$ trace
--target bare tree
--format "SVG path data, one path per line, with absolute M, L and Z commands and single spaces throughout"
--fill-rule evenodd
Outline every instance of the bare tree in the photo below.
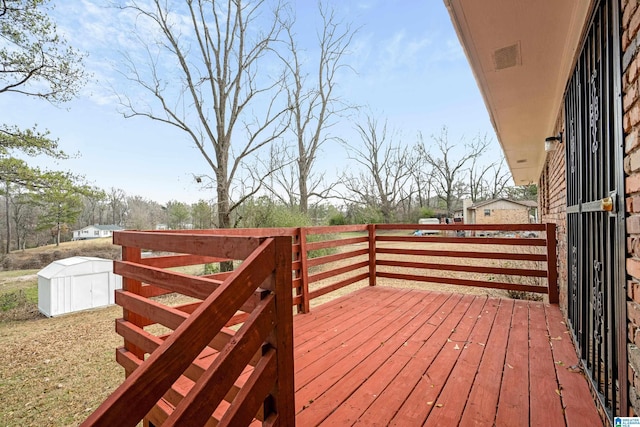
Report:
M 487 197 L 493 199 L 504 196 L 506 192 L 509 183 L 512 179 L 512 175 L 508 168 L 505 167 L 505 160 L 503 156 L 500 161 L 493 163 L 488 173 L 487 180 Z
M 127 197 L 125 192 L 121 189 L 117 189 L 112 187 L 109 192 L 106 196 L 108 205 L 110 210 L 110 219 L 112 225 L 124 225 L 126 218 L 128 209 L 127 206 Z
M 316 70 L 313 74 L 304 72 L 309 66 L 304 63 L 294 32 L 294 20 L 283 23 L 289 55 L 282 58 L 287 68 L 287 77 L 286 88 L 292 115 L 291 131 L 294 137 L 295 145 L 296 168 L 281 168 L 276 178 L 285 191 L 296 193 L 288 195 L 290 200 L 298 199 L 300 212 L 307 213 L 310 197 L 325 197 L 332 186 L 324 185 L 324 174 L 314 174 L 313 168 L 319 150 L 324 143 L 331 138 L 328 131 L 335 122 L 335 118 L 352 108 L 343 102 L 335 93 L 339 72 L 348 67 L 344 60 L 356 31 L 352 30 L 351 25 L 337 18 L 334 10 L 320 1 L 317 6 L 322 20 L 322 27 L 317 34 L 319 47 L 317 61 L 312 68 Z M 291 185 L 292 172 L 295 176 L 297 188 L 293 189 Z
M 431 152 L 421 135 L 419 137 L 420 141 L 417 148 L 426 161 L 432 168 L 435 180 L 435 190 L 438 196 L 445 204 L 448 215 L 452 216 L 455 204 L 467 190 L 464 182 L 468 176 L 468 164 L 480 156 L 488 146 L 488 140 L 481 138 L 477 138 L 470 143 L 459 145 L 454 145 L 449 141 L 447 128 L 443 127 L 439 135 L 432 135 L 436 153 Z
M 122 73 L 147 95 L 145 101 L 135 103 L 132 97 L 122 95 L 120 99 L 126 117 L 143 116 L 172 126 L 184 132 L 202 155 L 213 174 L 194 175 L 197 181 L 209 188 L 215 187 L 219 228 L 227 228 L 232 225 L 231 214 L 243 201 L 257 192 L 262 182 L 236 184 L 243 172 L 244 162 L 265 146 L 280 137 L 284 131 L 288 108 L 285 104 L 279 106 L 282 73 L 276 72 L 275 78 L 268 77 L 274 74 L 260 68 L 272 52 L 271 47 L 278 37 L 282 27 L 281 6 L 277 4 L 269 18 L 262 14 L 268 4 L 265 0 L 254 1 L 230 0 L 224 1 L 191 0 L 173 10 L 169 8 L 173 3 L 162 0 L 140 1 L 133 0 L 120 7 L 126 11 L 133 11 L 142 27 L 135 30 L 140 38 L 149 31 L 149 25 L 157 31 L 157 40 L 143 42 L 148 57 L 141 69 L 139 59 L 126 55 L 126 70 Z M 238 187 L 246 191 L 241 194 L 233 194 Z
M 415 168 L 414 166 L 411 172 L 413 178 L 412 183 L 415 188 L 413 192 L 416 196 L 419 207 L 430 207 L 432 189 L 434 185 L 434 177 L 432 169 L 422 156 L 417 156 Z
M 354 145 L 342 140 L 342 142 L 347 149 L 349 158 L 365 169 L 356 174 L 344 172 L 340 180 L 349 193 L 340 197 L 347 202 L 356 203 L 362 203 L 379 209 L 386 223 L 392 222 L 398 206 L 410 197 L 410 193 L 406 191 L 410 184 L 415 163 L 415 157 L 411 155 L 407 147 L 393 141 L 397 135 L 387 130 L 387 121 L 379 128 L 377 119 L 368 114 L 366 118 L 366 124 L 357 124 L 356 128 L 362 141 L 362 147 Z

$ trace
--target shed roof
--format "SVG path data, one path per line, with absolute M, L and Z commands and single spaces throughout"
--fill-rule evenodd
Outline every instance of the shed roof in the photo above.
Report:
M 58 277 L 63 277 L 73 275 L 78 275 L 112 271 L 113 267 L 113 261 L 111 260 L 95 257 L 78 256 L 54 261 L 38 272 L 38 276 L 47 279 Z

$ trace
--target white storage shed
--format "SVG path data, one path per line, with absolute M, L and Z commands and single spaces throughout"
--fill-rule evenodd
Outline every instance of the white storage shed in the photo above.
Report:
M 113 261 L 95 257 L 84 257 L 78 256 L 55 261 L 38 272 L 38 307 L 40 312 L 49 317 L 97 307 L 107 306 L 114 303 L 114 290 L 122 288 L 122 277 L 113 273 Z

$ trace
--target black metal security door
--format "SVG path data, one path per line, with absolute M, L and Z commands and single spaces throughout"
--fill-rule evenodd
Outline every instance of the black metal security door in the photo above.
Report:
M 568 260 L 568 315 L 571 328 L 581 356 L 584 368 L 610 419 L 627 412 L 626 311 L 624 283 L 625 274 L 624 187 L 620 74 L 619 1 L 602 0 L 596 7 L 582 50 L 566 92 L 565 103 Z

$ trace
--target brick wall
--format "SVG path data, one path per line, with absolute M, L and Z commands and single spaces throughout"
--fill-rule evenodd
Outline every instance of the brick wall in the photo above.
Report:
M 484 216 L 484 208 L 478 208 L 476 211 L 476 224 L 529 224 L 529 212 L 528 208 L 518 209 L 490 209 L 490 216 Z
M 539 183 L 538 199 L 539 213 L 542 223 L 556 223 L 559 298 L 560 307 L 566 318 L 567 312 L 567 249 L 566 224 L 566 188 L 565 165 L 565 140 L 556 150 L 548 153 L 544 168 L 541 175 Z M 559 123 L 554 133 L 564 132 L 563 114 L 560 114 Z
M 630 411 L 640 415 L 640 351 L 638 347 L 640 343 L 640 188 L 640 106 L 638 71 L 640 67 L 640 33 L 640 8 L 637 0 L 621 0 L 622 28 L 621 46 L 623 57 L 622 61 L 623 121 L 625 148 L 624 166 L 625 170 L 625 189 L 627 240 L 627 271 L 628 275 L 627 296 L 629 380 L 630 384 L 629 391 Z

